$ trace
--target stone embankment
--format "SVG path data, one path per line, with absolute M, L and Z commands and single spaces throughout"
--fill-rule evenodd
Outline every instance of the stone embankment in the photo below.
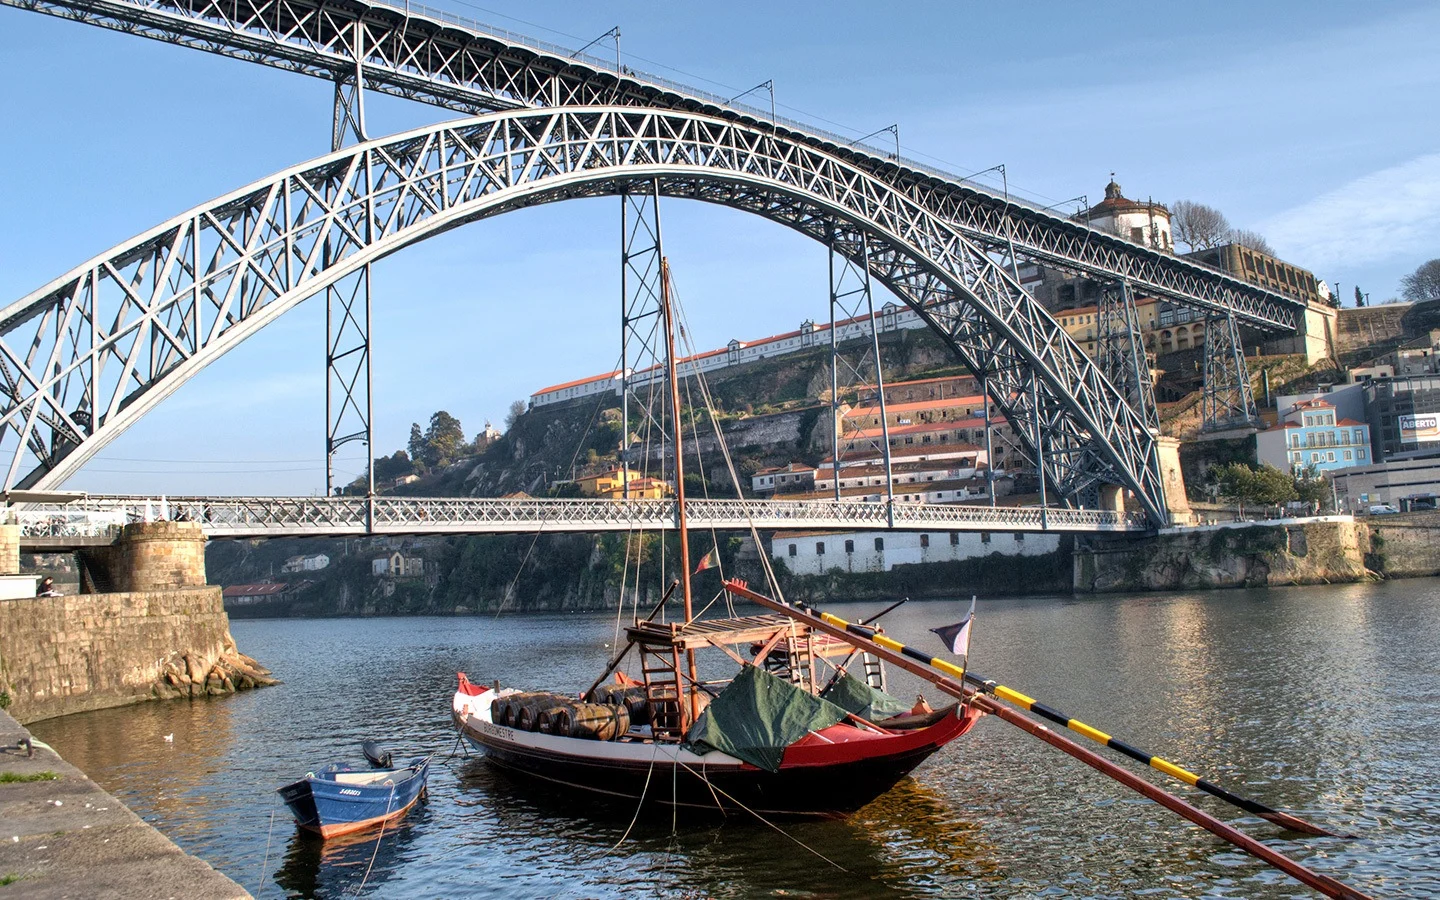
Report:
M 0 690 L 9 697 L 11 712 L 24 722 L 147 700 L 215 695 L 273 683 L 268 671 L 238 651 L 230 633 L 219 586 L 208 586 L 152 591 L 28 598 L 0 601 Z
M 41 743 L 33 741 L 28 731 L 0 710 L 0 897 L 53 898 L 193 898 L 197 900 L 242 900 L 251 896 L 239 885 L 198 858 L 190 856 Z
M 1339 516 L 1268 523 L 1235 523 L 1197 528 L 1175 529 L 1144 539 L 1090 537 L 1076 543 L 1073 588 L 1078 593 L 1091 593 L 1280 586 L 1338 583 L 1440 574 L 1440 521 L 1435 517 L 1375 517 L 1365 520 Z
M 114 545 L 92 553 L 88 572 L 116 589 L 110 592 L 0 600 L 0 708 L 7 707 L 22 722 L 153 699 L 212 696 L 274 683 L 267 670 L 237 651 L 223 606 L 221 587 L 205 585 L 203 532 L 197 524 L 165 522 L 127 525 Z M 0 567 L 18 567 L 18 553 L 0 560 Z

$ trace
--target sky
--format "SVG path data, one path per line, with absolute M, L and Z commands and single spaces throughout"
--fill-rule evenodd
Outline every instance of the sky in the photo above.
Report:
M 437 8 L 574 48 L 618 25 L 626 65 L 732 96 L 773 78 L 781 114 L 855 137 L 896 124 L 904 155 L 966 175 L 1004 163 L 1011 189 L 1046 204 L 1100 196 L 1112 172 L 1131 198 L 1188 199 L 1219 207 L 1234 225 L 1264 234 L 1281 256 L 1339 287 L 1348 304 L 1357 283 L 1377 303 L 1399 295 L 1401 277 L 1440 253 L 1440 54 L 1440 5 L 1428 2 L 1320 3 L 916 3 L 880 14 L 873 2 L 674 4 L 428 0 Z M 328 82 L 16 9 L 0 6 L 0 160 L 10 172 L 0 217 L 0 293 L 9 304 L 96 254 L 193 206 L 329 150 L 331 94 Z M 619 355 L 618 199 L 572 201 L 506 214 L 419 243 L 378 263 L 374 270 L 376 451 L 385 454 L 404 446 L 410 426 L 442 408 L 459 418 L 469 436 L 541 387 L 613 369 Z M 302 304 L 215 362 L 98 454 L 66 487 L 96 493 L 315 494 L 324 491 L 324 304 L 318 297 Z M 698 347 L 760 337 L 826 317 L 827 263 L 823 248 L 777 225 L 723 208 L 673 200 L 662 206 L 667 253 Z M 372 137 L 455 117 L 441 109 L 370 94 L 366 109 Z M 363 447 L 350 444 L 339 465 L 346 478 L 363 471 Z

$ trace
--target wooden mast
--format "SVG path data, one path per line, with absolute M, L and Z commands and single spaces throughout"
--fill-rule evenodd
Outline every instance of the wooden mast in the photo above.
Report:
M 670 272 L 667 258 L 661 257 L 661 301 L 667 350 L 667 376 L 669 381 L 675 460 L 676 497 L 677 501 L 682 593 L 685 623 L 689 624 L 693 617 L 693 609 L 683 455 L 683 432 L 677 371 L 674 316 L 670 287 Z M 686 728 L 697 717 L 695 689 L 698 677 L 694 649 L 686 649 L 687 679 L 676 677 L 685 712 L 683 717 Z

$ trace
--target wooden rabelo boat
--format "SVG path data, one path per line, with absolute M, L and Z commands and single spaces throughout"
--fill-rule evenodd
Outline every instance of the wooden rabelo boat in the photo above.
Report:
M 697 620 L 691 592 L 689 540 L 686 528 L 683 459 L 675 455 L 683 619 L 668 623 L 654 621 L 665 605 L 627 627 L 625 648 L 589 689 L 572 695 L 525 691 L 510 686 L 473 684 L 462 672 L 452 705 L 455 727 L 496 765 L 555 784 L 622 800 L 694 809 L 746 810 L 759 814 L 842 816 L 883 794 L 938 749 L 968 731 L 982 713 L 965 702 L 934 711 L 922 705 L 913 709 L 886 695 L 883 662 L 846 642 L 779 614 Z M 662 262 L 662 298 L 674 442 L 679 445 L 678 391 L 674 371 L 674 327 L 667 266 Z M 617 674 L 615 683 L 601 684 L 632 649 L 638 652 L 639 678 Z M 699 656 L 727 664 L 727 677 L 702 679 L 696 661 Z

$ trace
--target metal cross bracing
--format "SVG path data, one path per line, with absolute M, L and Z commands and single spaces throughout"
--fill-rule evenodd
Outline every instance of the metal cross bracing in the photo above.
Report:
M 831 371 L 831 412 L 833 497 L 838 503 L 842 496 L 841 481 L 842 391 L 874 383 L 879 411 L 879 440 L 870 439 L 871 448 L 878 451 L 883 460 L 886 506 L 894 504 L 894 485 L 882 359 L 872 293 L 868 241 L 862 232 L 857 257 L 853 258 L 838 250 L 833 240 L 828 244 Z M 838 325 L 845 321 L 856 321 L 862 318 L 868 323 L 868 338 L 853 341 L 843 348 Z
M 1011 252 L 1060 271 L 1105 280 L 1126 279 L 1135 292 L 1202 309 L 1233 311 L 1243 325 L 1277 331 L 1295 331 L 1305 304 L 1202 265 L 1147 248 L 948 173 L 806 124 L 652 75 L 637 73 L 620 63 L 562 48 L 408 2 L 368 3 L 361 0 L 0 0 L 4 4 L 339 82 L 360 74 L 365 88 L 468 113 L 521 108 L 607 104 L 696 112 L 767 128 L 788 142 L 837 156 L 945 221 L 974 244 L 999 253 Z
M 642 445 L 664 444 L 669 430 L 665 427 L 667 392 L 663 378 L 665 364 L 664 315 L 662 300 L 662 264 L 664 257 L 659 214 L 659 183 L 654 180 L 621 193 L 621 389 L 622 434 L 619 458 L 623 465 L 631 465 L 631 413 L 638 413 L 637 434 Z M 622 496 L 629 497 L 630 479 L 622 478 Z M 666 456 L 660 453 L 661 479 Z M 650 454 L 644 453 L 642 465 L 649 465 Z
M 12 508 L 24 538 L 78 539 L 94 534 L 109 535 L 125 523 L 162 520 L 197 522 L 210 539 L 301 536 L 601 532 L 675 529 L 675 500 L 657 500 L 358 497 L 89 497 L 80 504 L 25 504 Z M 894 503 L 893 517 L 883 504 L 856 501 L 704 499 L 686 502 L 691 529 L 743 530 L 756 529 L 1048 532 L 1145 532 L 1149 526 L 1144 514 L 1107 511 L 908 503 Z
M 1127 282 L 1119 281 L 1102 285 L 1096 316 L 1098 328 L 1096 355 L 1101 367 L 1120 393 L 1125 397 L 1152 429 L 1159 429 L 1158 412 L 1155 403 L 1151 373 L 1132 293 Z
M 574 197 L 612 196 L 656 182 L 662 195 L 725 204 L 791 227 L 855 260 L 868 253 L 870 275 L 910 305 L 972 372 L 988 361 L 987 382 L 992 401 L 1013 422 L 1047 422 L 1046 473 L 1061 499 L 1072 502 L 1099 483 L 1126 486 L 1156 523 L 1167 520 L 1154 435 L 1089 357 L 1015 279 L 959 231 L 889 184 L 838 157 L 761 128 L 694 113 L 604 108 L 512 111 L 433 126 L 351 147 L 268 178 L 194 209 L 102 254 L 0 311 L 0 458 L 9 462 L 4 487 L 54 487 L 75 471 L 90 455 L 210 362 L 293 306 L 367 264 L 429 235 L 510 210 Z
M 1259 422 L 1236 318 L 1226 315 L 1212 315 L 1205 318 L 1204 377 L 1202 399 L 1202 429 L 1212 431 L 1259 426 Z
M 372 344 L 371 265 L 367 265 L 326 288 L 326 495 L 336 493 L 336 454 L 341 446 L 359 440 L 367 450 L 364 472 L 366 496 L 374 494 L 374 476 Z M 366 142 L 362 59 L 357 58 L 353 72 L 336 74 L 333 112 L 331 152 L 337 151 L 346 145 Z M 358 22 L 354 26 L 357 41 L 363 38 L 363 30 Z M 327 259 L 333 248 L 326 244 Z
M 367 495 L 374 493 L 373 464 L 373 412 L 371 358 L 371 267 L 368 263 L 326 288 L 327 323 L 326 370 L 326 494 L 330 495 L 344 485 L 336 481 L 336 454 L 342 446 L 352 442 L 363 442 L 366 449 L 365 479 Z

